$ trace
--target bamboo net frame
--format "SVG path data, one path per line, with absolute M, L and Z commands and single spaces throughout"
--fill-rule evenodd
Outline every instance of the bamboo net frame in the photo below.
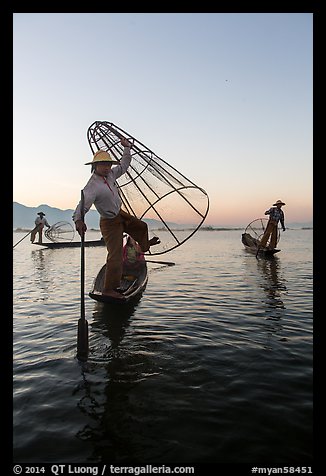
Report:
M 159 255 L 175 249 L 189 239 L 202 225 L 208 213 L 209 207 L 209 198 L 205 190 L 197 185 L 157 155 L 146 146 L 131 135 L 111 122 L 103 121 L 96 121 L 88 128 L 87 135 L 88 142 L 93 154 L 99 150 L 109 151 L 114 160 L 120 161 L 123 153 L 124 148 L 119 141 L 124 137 L 133 142 L 131 152 L 132 158 L 131 163 L 126 173 L 117 180 L 120 195 L 122 202 L 122 209 L 134 216 L 144 220 L 148 225 L 150 233 L 159 236 L 161 243 L 151 248 L 146 255 Z

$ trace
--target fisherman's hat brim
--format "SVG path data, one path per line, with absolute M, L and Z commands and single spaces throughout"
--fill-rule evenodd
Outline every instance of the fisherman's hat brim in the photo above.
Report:
M 85 165 L 93 165 L 98 163 L 102 163 L 119 164 L 119 162 L 113 159 L 112 158 L 108 151 L 100 150 L 99 150 L 94 154 L 93 159 L 91 162 L 85 163 Z
M 118 161 L 108 160 L 96 160 L 94 161 L 93 159 L 93 161 L 83 164 L 86 165 L 94 165 L 100 163 L 119 164 L 119 162 Z

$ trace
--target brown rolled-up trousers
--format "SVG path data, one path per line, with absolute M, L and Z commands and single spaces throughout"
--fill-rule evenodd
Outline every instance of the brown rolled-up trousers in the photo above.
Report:
M 120 286 L 120 283 L 122 275 L 123 251 L 123 234 L 124 232 L 130 235 L 134 240 L 138 242 L 143 252 L 149 251 L 148 227 L 146 223 L 135 217 L 121 210 L 120 212 L 116 217 L 111 219 L 100 217 L 100 229 L 108 251 L 105 278 L 103 292 L 105 293 Z
M 269 247 L 273 250 L 275 248 L 277 243 L 278 227 L 278 222 L 270 219 L 267 225 L 263 236 L 261 240 L 260 241 L 260 246 L 262 247 L 266 247 L 267 242 L 271 234 L 271 236 Z
M 33 244 L 37 233 L 39 234 L 39 241 L 41 244 L 42 240 L 42 233 L 44 226 L 45 225 L 41 223 L 37 225 L 36 226 L 32 231 L 30 239 L 30 240 Z

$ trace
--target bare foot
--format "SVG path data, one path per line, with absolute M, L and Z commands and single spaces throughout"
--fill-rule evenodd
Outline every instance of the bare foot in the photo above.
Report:
M 152 245 L 160 244 L 160 239 L 158 237 L 154 237 L 150 239 L 149 242 L 149 246 L 154 246 Z
M 118 292 L 114 290 L 110 290 L 110 291 L 101 293 L 103 296 L 112 297 L 112 298 L 124 300 L 126 298 Z

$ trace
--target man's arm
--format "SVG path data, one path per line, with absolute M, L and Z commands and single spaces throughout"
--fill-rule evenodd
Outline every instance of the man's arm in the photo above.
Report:
M 80 235 L 84 234 L 87 230 L 87 226 L 86 225 L 82 219 L 81 200 L 80 200 L 72 216 L 76 229 Z M 89 210 L 93 204 L 95 199 L 95 194 L 93 190 L 89 187 L 86 186 L 83 190 L 84 194 L 84 206 L 83 215 L 85 215 Z
M 112 168 L 112 173 L 115 179 L 119 178 L 122 175 L 126 172 L 131 162 L 131 152 L 130 152 L 132 145 L 126 138 L 121 138 L 121 143 L 124 147 L 124 149 L 122 157 L 120 163 L 116 167 Z
M 280 221 L 282 228 L 283 231 L 285 231 L 284 216 L 284 214 L 282 210 L 281 212 Z

